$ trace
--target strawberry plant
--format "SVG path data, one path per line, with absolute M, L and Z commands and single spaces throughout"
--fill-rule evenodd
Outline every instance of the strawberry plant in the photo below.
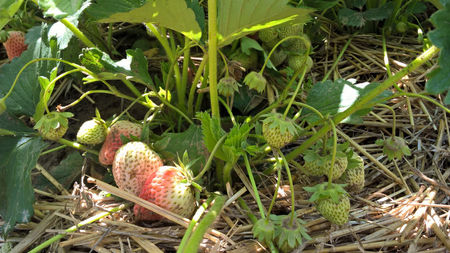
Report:
M 38 252 L 50 247 L 101 251 L 123 247 L 126 239 L 131 250 L 194 252 L 213 245 L 217 251 L 227 251 L 254 238 L 259 246 L 273 252 L 311 250 L 319 243 L 329 250 L 349 251 L 377 247 L 379 238 L 393 238 L 383 250 L 404 250 L 412 241 L 419 246 L 438 240 L 446 247 L 442 210 L 427 212 L 437 224 L 423 239 L 413 228 L 420 220 L 408 210 L 399 210 L 409 197 L 428 208 L 443 207 L 430 204 L 448 190 L 444 183 L 449 175 L 444 171 L 448 126 L 449 83 L 448 44 L 449 1 L 387 1 L 189 0 L 89 0 L 59 1 L 55 0 L 11 1 L 0 2 L 0 37 L 3 47 L 0 52 L 0 215 L 2 250 Z M 25 233 L 15 225 L 32 221 L 52 226 L 67 217 L 82 221 L 67 229 L 48 227 L 63 232 L 24 243 L 9 239 Z M 67 233 L 77 231 L 82 225 L 86 228 L 79 233 L 109 231 L 93 243 L 76 238 L 65 241 Z M 383 214 L 400 219 L 416 218 L 401 229 L 386 223 Z M 348 230 L 361 239 L 357 247 L 347 239 Z M 337 234 L 327 229 L 331 222 L 342 236 L 343 241 L 332 240 Z M 112 233 L 111 227 L 133 229 L 133 233 Z M 393 234 L 379 235 L 378 227 L 389 227 Z M 381 192 L 391 198 L 372 200 Z M 362 230 L 378 221 L 381 225 Z M 154 231 L 162 234 L 154 241 Z M 434 173 L 425 170 L 430 163 Z

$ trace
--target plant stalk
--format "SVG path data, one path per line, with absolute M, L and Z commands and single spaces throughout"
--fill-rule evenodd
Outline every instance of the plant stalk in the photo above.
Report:
M 208 49 L 209 61 L 209 73 L 210 101 L 212 113 L 212 117 L 220 118 L 219 103 L 218 99 L 217 84 L 217 0 L 208 0 L 208 29 L 209 45 Z

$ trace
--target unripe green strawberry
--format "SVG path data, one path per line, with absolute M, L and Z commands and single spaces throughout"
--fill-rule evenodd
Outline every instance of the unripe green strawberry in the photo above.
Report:
M 272 41 L 278 38 L 278 32 L 276 28 L 266 28 L 268 29 L 264 29 L 260 31 L 259 31 L 258 35 L 260 40 L 264 42 L 267 42 Z
M 263 135 L 270 147 L 279 149 L 283 147 L 292 141 L 298 130 L 298 128 L 292 120 L 288 118 L 283 119 L 283 115 L 279 113 L 272 113 L 267 115 L 267 116 L 263 121 L 263 130 L 262 128 Z
M 106 130 L 107 130 L 103 123 L 101 122 L 97 119 L 93 119 L 91 120 L 85 121 L 81 126 L 77 133 L 77 141 L 83 144 L 92 145 L 96 145 L 101 143 L 105 140 L 106 136 Z
M 296 54 L 300 54 L 301 55 L 305 53 L 308 48 L 304 41 L 302 40 L 296 39 L 296 40 L 292 42 L 292 43 L 288 48 L 288 50 Z
M 305 161 L 305 162 L 301 168 L 302 172 L 309 176 L 322 176 L 326 174 L 326 167 L 317 160 L 314 160 L 310 161 Z
M 262 93 L 265 89 L 267 84 L 267 80 L 265 79 L 263 75 L 258 72 L 253 71 L 249 73 L 248 73 L 244 79 L 244 84 L 248 86 L 251 89 L 253 89 L 260 93 Z
M 285 51 L 279 48 L 277 48 L 272 54 L 270 58 L 270 60 L 275 67 L 276 65 L 276 67 L 280 65 L 286 60 L 288 55 L 287 55 Z
M 248 55 L 240 50 L 236 50 L 238 51 L 232 55 L 231 58 L 231 59 L 240 63 L 241 63 L 241 66 L 247 70 L 252 69 L 256 69 L 258 64 L 258 55 L 256 51 L 254 50 L 250 50 L 250 54 Z
M 338 202 L 336 202 L 331 199 L 323 199 L 317 201 L 316 208 L 322 216 L 328 220 L 332 223 L 338 225 L 342 225 L 347 223 L 350 207 L 350 201 L 346 195 L 341 195 Z
M 196 208 L 196 206 L 194 190 L 189 180 L 191 176 L 188 171 L 179 167 L 169 166 L 162 166 L 155 171 L 145 182 L 139 195 L 140 197 L 163 208 L 186 218 L 190 218 L 193 214 Z M 135 205 L 134 212 L 137 220 L 159 220 L 163 218 L 159 215 L 154 213 L 138 205 Z
M 228 97 L 234 94 L 234 92 L 238 92 L 241 85 L 232 77 L 225 77 L 220 79 L 217 85 L 218 92 L 220 95 Z
M 331 155 L 327 155 L 327 156 L 321 158 L 322 161 L 319 160 L 305 161 L 304 165 L 302 166 L 302 170 L 306 175 L 311 176 L 320 176 L 327 175 L 331 166 Z M 332 178 L 333 180 L 339 178 L 344 172 L 347 166 L 347 158 L 344 156 L 336 156 L 335 160 L 335 164 L 333 170 L 333 174 Z
M 112 168 L 113 175 L 116 183 L 119 188 L 131 193 L 138 195 L 141 191 L 141 189 L 146 179 L 161 166 L 163 165 L 162 161 L 159 156 L 144 143 L 137 141 L 129 142 L 118 149 L 115 155 Z
M 278 248 L 282 253 L 288 253 L 299 247 L 303 242 L 303 238 L 307 240 L 311 240 L 311 237 L 308 235 L 304 226 L 305 222 L 298 218 L 293 218 L 289 215 L 277 216 L 271 215 L 271 218 L 274 219 L 277 226 L 275 237 L 275 241 Z
M 263 42 L 263 45 L 268 48 L 271 49 L 280 41 L 278 38 L 276 38 L 274 39 L 269 41 Z
M 298 24 L 286 23 L 288 24 L 284 24 L 278 27 L 278 34 L 281 39 L 285 38 L 289 36 L 297 36 L 302 34 L 303 30 L 303 24 Z
M 399 21 L 396 25 L 395 27 L 397 32 L 401 33 L 405 33 L 407 30 L 408 26 L 405 22 L 401 21 Z
M 360 156 L 355 153 L 353 153 L 353 155 L 349 162 L 345 171 L 342 175 L 338 180 L 339 183 L 346 184 L 346 189 L 350 191 L 356 192 L 360 192 L 363 188 L 365 183 L 365 179 L 364 162 L 363 160 Z
M 99 153 L 99 162 L 104 165 L 112 165 L 116 151 L 122 146 L 121 134 L 122 135 L 128 138 L 132 136 L 139 137 L 141 136 L 142 129 L 141 125 L 124 120 L 120 120 L 111 126 L 108 132 L 104 143 Z
M 41 136 L 45 139 L 49 140 L 56 141 L 63 137 L 67 131 L 68 127 L 68 118 L 73 116 L 73 114 L 69 112 L 59 112 L 55 111 L 44 115 L 39 119 L 34 128 L 38 130 Z
M 288 58 L 288 66 L 294 70 L 295 72 L 299 71 L 303 71 L 303 69 L 306 65 L 306 72 L 307 72 L 312 68 L 313 62 L 311 57 L 310 56 L 302 55 L 290 55 Z

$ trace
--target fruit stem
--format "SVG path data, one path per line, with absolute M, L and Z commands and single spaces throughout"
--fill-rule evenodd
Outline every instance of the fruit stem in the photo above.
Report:
M 142 94 L 141 93 L 129 80 L 123 78 L 121 79 L 122 81 L 133 94 L 138 97 Z
M 198 248 L 202 239 L 204 235 L 220 213 L 227 197 L 219 195 L 215 198 L 212 206 L 209 211 L 198 224 L 198 225 L 192 235 L 189 239 L 184 251 L 188 253 L 193 252 L 198 252 Z M 182 253 L 178 250 L 177 252 Z
M 380 104 L 382 103 L 376 105 L 383 107 L 384 107 L 388 109 L 392 112 L 393 119 L 392 126 L 392 136 L 394 137 L 396 134 L 396 115 L 395 110 L 391 107 L 385 104 Z
M 188 72 L 190 60 L 190 55 L 191 41 L 188 37 L 184 37 L 184 43 L 183 58 L 182 71 L 181 78 L 181 82 L 180 87 L 181 85 L 180 91 L 182 92 L 180 96 L 182 98 L 183 108 L 184 108 L 185 104 L 186 90 L 188 79 Z
M 260 199 L 259 193 L 255 182 L 251 168 L 248 157 L 246 153 L 243 154 L 246 170 L 247 168 L 247 173 L 249 177 L 254 193 L 255 199 L 257 203 L 262 220 L 263 219 L 267 218 L 266 217 L 265 213 L 264 208 Z
M 290 108 L 292 105 L 297 95 L 302 83 L 305 76 L 307 70 L 306 66 L 304 66 L 301 74 L 300 79 L 298 83 L 295 91 L 292 95 L 290 100 L 284 112 L 283 116 L 283 120 L 286 119 L 288 113 Z M 303 65 L 305 65 L 307 57 L 305 57 L 303 61 Z M 308 49 L 306 56 L 307 56 L 309 51 Z
M 85 151 L 92 154 L 97 155 L 99 154 L 98 151 L 90 149 L 88 147 L 76 142 L 73 142 L 66 139 L 61 138 L 56 142 L 60 142 L 59 143 L 76 149 Z
M 58 234 L 47 240 L 31 250 L 30 253 L 36 253 L 48 247 L 55 242 L 63 238 L 69 233 L 75 232 L 76 231 L 81 227 L 85 225 L 90 224 L 116 212 L 123 210 L 129 207 L 132 204 L 121 204 L 120 206 L 112 208 L 107 211 L 102 212 L 79 223 L 67 229 L 60 234 Z
M 295 196 L 294 192 L 295 192 L 294 188 L 293 181 L 289 167 L 289 165 L 285 157 L 281 151 L 279 150 L 277 150 L 277 152 L 281 157 L 283 161 L 287 174 L 290 188 L 291 192 L 291 204 L 290 221 L 289 225 L 292 226 L 294 222 L 295 216 Z
M 74 25 L 68 20 L 66 18 L 62 18 L 61 20 L 60 18 L 60 22 L 66 26 L 69 30 L 73 32 L 75 36 L 79 38 L 85 45 L 91 48 L 95 48 L 97 46 L 92 42 Z
M 389 100 L 393 98 L 404 96 L 411 97 L 418 97 L 428 101 L 439 107 L 445 111 L 446 113 L 450 113 L 450 109 L 444 106 L 437 101 L 430 97 L 426 96 L 422 94 L 412 93 L 404 92 L 400 92 L 402 93 L 398 93 L 391 95 L 391 96 L 384 99 L 382 99 L 386 101 Z
M 436 46 L 431 46 L 429 49 L 420 55 L 392 77 L 387 79 L 364 96 L 358 100 L 351 106 L 344 111 L 339 113 L 334 117 L 333 121 L 334 125 L 339 123 L 348 117 L 355 112 L 367 106 L 374 99 L 380 94 L 387 89 L 400 80 L 406 75 L 410 73 L 422 65 L 429 60 L 440 51 Z M 292 160 L 313 144 L 330 130 L 331 126 L 327 124 L 317 131 L 314 135 L 304 142 L 298 147 L 285 156 L 288 161 Z
M 42 156 L 50 153 L 53 152 L 63 149 L 67 146 L 65 145 L 60 145 L 60 146 L 44 151 L 41 154 L 40 152 L 40 156 Z
M 212 163 L 214 156 L 217 151 L 221 146 L 225 139 L 226 139 L 227 135 L 224 135 L 218 140 L 210 154 L 206 163 L 202 170 L 193 178 L 193 181 L 198 181 L 209 169 Z
M 194 114 L 194 101 L 195 93 L 197 86 L 197 84 L 202 75 L 203 72 L 206 64 L 207 63 L 208 55 L 204 53 L 203 58 L 199 65 L 193 80 L 191 84 L 191 86 L 188 98 L 188 115 L 192 117 Z
M 278 195 L 278 190 L 280 186 L 281 182 L 281 168 L 278 168 L 277 171 L 277 181 L 275 191 L 272 199 L 267 212 L 267 219 L 269 219 L 271 211 L 274 205 Z M 278 165 L 280 163 L 280 159 L 278 157 L 277 161 Z
M 219 103 L 218 99 L 217 84 L 217 27 L 217 0 L 208 0 L 208 39 L 209 71 L 209 82 L 210 92 L 209 90 L 212 116 L 220 119 Z
M 328 183 L 327 187 L 330 189 L 331 189 L 333 177 L 333 171 L 335 164 L 337 148 L 337 134 L 335 125 L 332 119 L 330 117 L 329 119 L 329 123 L 330 123 L 333 134 L 333 145 L 332 152 L 331 165 L 328 174 Z
M 234 125 L 238 124 L 237 123 L 231 109 L 230 108 L 227 103 L 223 99 L 219 97 L 220 98 L 218 98 L 221 103 L 225 108 L 230 117 L 231 120 L 233 124 Z

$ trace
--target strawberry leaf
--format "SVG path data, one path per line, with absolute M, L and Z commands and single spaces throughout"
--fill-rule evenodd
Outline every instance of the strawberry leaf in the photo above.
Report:
M 354 104 L 358 99 L 366 94 L 379 85 L 378 83 L 368 83 L 352 84 L 351 82 L 341 79 L 339 79 L 334 82 L 329 80 L 322 82 L 316 83 L 309 92 L 307 98 L 307 104 L 319 110 L 324 115 L 328 115 L 333 116 L 340 112 L 344 111 Z M 372 109 L 369 108 L 363 109 L 357 111 L 342 122 L 354 124 L 362 123 L 361 115 L 362 116 L 366 114 Z M 309 109 L 305 108 L 302 113 L 302 115 L 308 122 L 313 123 L 318 121 L 321 119 Z M 390 95 L 391 91 L 384 91 L 381 95 L 377 96 L 372 102 L 379 100 Z
M 0 215 L 4 221 L 3 225 L 0 229 L 4 237 L 12 230 L 17 222 L 28 222 L 33 214 L 34 191 L 31 182 L 31 171 L 36 165 L 40 153 L 47 145 L 41 138 L 35 137 L 18 137 L 4 136 L 0 138 L 0 164 Z
M 5 1 L 0 1 L 0 30 L 11 20 L 14 15 L 19 9 L 23 2 L 23 0 L 3 0 Z

